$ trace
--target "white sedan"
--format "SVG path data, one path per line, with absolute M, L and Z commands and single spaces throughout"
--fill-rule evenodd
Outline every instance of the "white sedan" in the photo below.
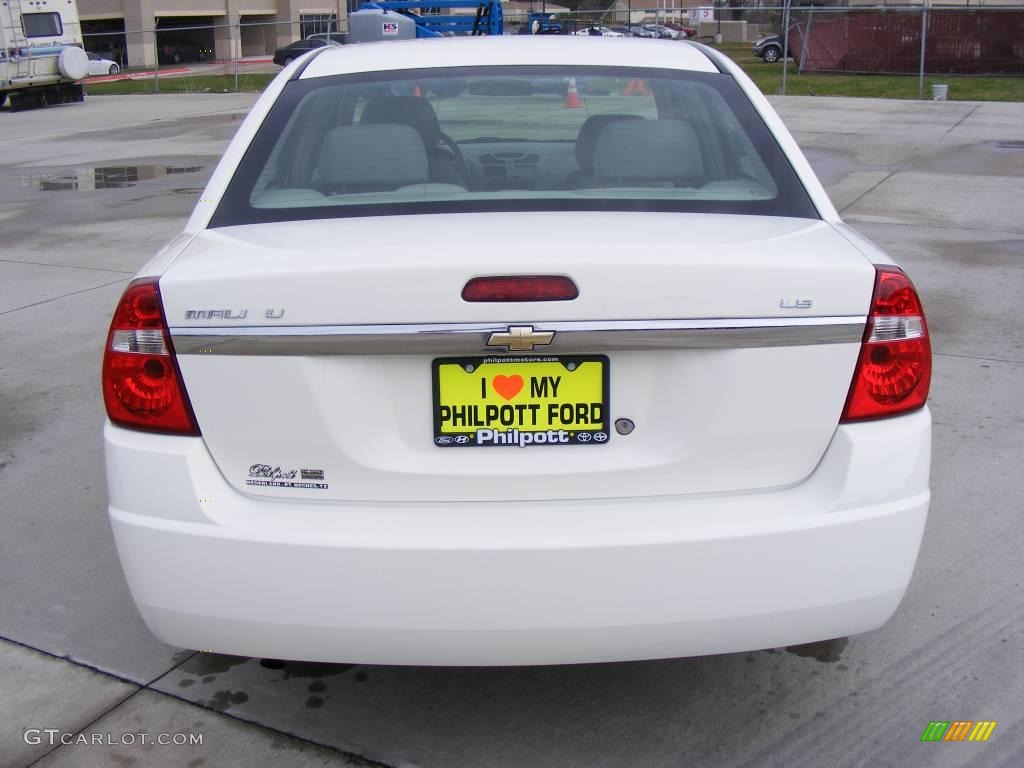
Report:
M 87 53 L 89 64 L 88 73 L 90 76 L 103 75 L 114 75 L 119 73 L 120 67 L 117 62 L 102 57 L 94 53 Z
M 616 37 L 624 37 L 626 36 L 622 33 L 611 29 L 607 27 L 599 26 L 593 26 L 577 30 L 574 34 L 578 36 L 593 36 Z
M 141 269 L 114 311 L 102 369 L 110 521 L 130 591 L 151 631 L 168 644 L 229 654 L 352 663 L 451 665 L 546 664 L 689 656 L 798 644 L 873 630 L 896 611 L 911 578 L 929 506 L 931 351 L 921 302 L 908 276 L 883 252 L 844 224 L 793 139 L 759 90 L 732 61 L 703 46 L 647 40 L 518 36 L 319 48 L 287 66 L 263 93 L 231 143 L 183 231 Z M 577 110 L 534 83 L 597 79 L 608 94 Z

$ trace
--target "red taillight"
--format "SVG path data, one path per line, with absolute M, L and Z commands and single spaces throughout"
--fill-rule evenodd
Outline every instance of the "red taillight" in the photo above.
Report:
M 126 289 L 114 314 L 107 340 L 102 371 L 102 389 L 108 417 L 116 424 L 142 430 L 189 435 L 199 434 L 188 398 L 176 363 L 161 304 L 157 277 L 132 281 Z
M 561 301 L 572 300 L 578 297 L 579 292 L 575 284 L 570 278 L 562 276 L 527 275 L 525 276 L 497 276 L 472 278 L 464 287 L 461 295 L 463 300 L 469 302 L 508 302 Z
M 910 279 L 896 267 L 876 267 L 876 278 L 871 310 L 862 347 L 842 417 L 844 422 L 892 416 L 922 407 L 928 398 L 932 361 L 926 322 L 920 299 Z

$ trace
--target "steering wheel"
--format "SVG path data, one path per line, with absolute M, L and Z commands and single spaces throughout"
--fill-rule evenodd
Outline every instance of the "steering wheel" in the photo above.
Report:
M 440 134 L 440 142 L 450 151 L 454 157 L 457 172 L 467 183 L 467 189 L 469 181 L 466 162 L 462 152 L 455 141 L 449 136 L 442 131 Z

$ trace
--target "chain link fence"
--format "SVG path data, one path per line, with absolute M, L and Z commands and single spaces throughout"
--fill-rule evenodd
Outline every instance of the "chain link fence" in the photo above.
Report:
M 792 9 L 790 26 L 790 44 L 800 72 L 892 73 L 918 73 L 922 67 L 929 74 L 1024 74 L 1024 8 L 948 8 L 939 6 L 914 9 L 885 8 L 867 9 Z
M 807 8 L 788 5 L 783 8 L 784 67 L 781 92 L 785 94 L 786 74 L 791 58 L 800 73 L 889 74 L 918 76 L 918 98 L 925 98 L 925 75 L 977 76 L 1024 76 L 1024 7 L 883 6 L 848 8 Z M 948 85 L 933 85 L 933 98 L 945 99 Z
M 505 34 L 619 35 L 655 39 L 744 44 L 726 50 L 749 59 L 755 41 L 777 34 L 778 64 L 782 71 L 781 92 L 785 93 L 788 73 L 856 73 L 916 75 L 923 98 L 925 75 L 1024 75 L 1024 7 L 962 6 L 840 6 L 819 0 L 812 6 L 792 3 L 730 4 L 724 0 L 686 8 L 678 6 L 684 0 L 635 0 L 617 0 L 604 11 L 573 12 L 541 1 L 530 5 L 519 0 L 504 11 Z M 169 19 L 147 29 L 125 27 L 124 21 L 82 22 L 85 49 L 107 63 L 94 61 L 92 75 L 98 79 L 133 79 L 147 81 L 143 88 L 158 93 L 161 79 L 180 78 L 196 82 L 196 90 L 258 90 L 289 56 L 283 53 L 274 64 L 274 54 L 288 45 L 312 37 L 344 39 L 348 21 L 331 14 L 283 20 L 243 15 L 239 23 L 205 23 L 205 19 Z M 214 85 L 200 76 L 218 76 Z M 300 47 L 293 50 L 296 57 L 305 51 Z M 180 83 L 172 90 L 189 90 Z
M 272 60 L 276 52 L 294 42 L 312 37 L 327 37 L 342 41 L 346 35 L 337 32 L 334 23 L 312 25 L 307 21 L 251 21 L 244 18 L 239 24 L 173 22 L 153 28 L 128 28 L 95 30 L 83 23 L 83 44 L 90 57 L 90 79 L 92 83 L 131 80 L 146 83 L 141 89 L 160 93 L 162 79 L 166 90 L 261 90 L 266 80 L 265 76 L 250 83 L 246 76 L 275 74 L 281 67 Z M 307 48 L 286 53 L 285 57 L 294 58 L 306 52 Z

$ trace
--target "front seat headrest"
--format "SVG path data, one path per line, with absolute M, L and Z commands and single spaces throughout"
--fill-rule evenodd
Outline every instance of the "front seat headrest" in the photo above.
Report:
M 441 139 L 441 130 L 437 116 L 431 104 L 425 98 L 414 96 L 385 96 L 368 101 L 364 107 L 359 124 L 403 124 L 414 128 L 422 138 L 425 147 L 429 150 L 437 146 Z
M 316 175 L 316 182 L 337 187 L 348 187 L 355 191 L 385 191 L 408 185 L 427 183 L 428 179 L 428 163 L 426 151 L 418 133 L 411 127 L 401 124 L 360 125 L 335 127 L 326 134 L 321 148 Z

